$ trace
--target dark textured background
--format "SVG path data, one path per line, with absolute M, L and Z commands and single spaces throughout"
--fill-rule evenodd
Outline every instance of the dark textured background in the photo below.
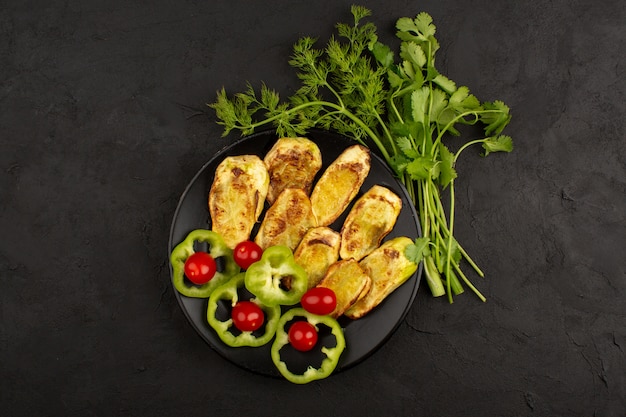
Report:
M 440 70 L 484 100 L 503 99 L 515 115 L 506 132 L 516 140 L 514 153 L 480 158 L 477 150 L 466 152 L 458 164 L 456 235 L 488 274 L 476 283 L 489 299 L 485 305 L 468 293 L 452 304 L 430 297 L 425 284 L 399 330 L 379 351 L 356 367 L 305 387 L 249 373 L 218 356 L 191 328 L 176 302 L 169 281 L 167 243 L 170 224 L 180 194 L 200 167 L 235 136 L 225 138 L 205 105 L 223 85 L 232 92 L 262 81 L 288 95 L 298 84 L 286 61 L 295 40 L 307 34 L 326 40 L 336 22 L 349 20 L 349 1 L 286 2 L 218 1 L 73 1 L 55 2 L 2 0 L 0 6 L 0 414 L 4 416 L 239 416 L 405 415 L 426 416 L 626 416 L 626 180 L 625 103 L 626 9 L 621 1 L 366 1 L 384 41 L 393 45 L 395 19 L 425 11 L 432 15 L 438 28 Z

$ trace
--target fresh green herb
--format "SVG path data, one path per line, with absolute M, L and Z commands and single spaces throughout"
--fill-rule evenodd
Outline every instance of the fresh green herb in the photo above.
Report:
M 281 101 L 278 93 L 263 84 L 258 92 L 249 84 L 246 91 L 229 97 L 224 89 L 217 93 L 217 101 L 208 105 L 214 109 L 225 135 L 236 129 L 246 136 L 261 127 L 272 126 L 280 136 L 304 135 L 313 127 L 334 130 L 353 138 L 362 144 L 375 147 L 406 187 L 418 211 L 423 235 L 407 251 L 406 256 L 418 263 L 422 260 L 427 281 L 434 296 L 447 295 L 450 302 L 468 286 L 483 302 L 485 298 L 461 269 L 463 259 L 482 277 L 483 272 L 454 237 L 456 163 L 462 151 L 473 145 L 482 145 L 484 157 L 493 152 L 510 152 L 513 147 L 511 137 L 501 134 L 511 118 L 508 106 L 499 101 L 481 103 L 465 86 L 458 86 L 435 68 L 435 54 L 439 48 L 432 17 L 423 11 L 414 18 L 402 17 L 396 23 L 397 37 L 400 41 L 398 58 L 389 47 L 378 41 L 376 25 L 362 21 L 372 13 L 362 6 L 351 6 L 353 22 L 336 24 L 337 36 L 332 36 L 324 49 L 316 49 L 314 38 L 304 37 L 295 44 L 289 64 L 296 69 L 302 86 L 286 101 Z M 469 140 L 453 152 L 443 142 L 450 136 L 460 136 L 459 125 L 483 125 L 484 138 Z M 447 192 L 449 196 L 449 208 L 447 214 L 442 201 L 442 193 Z

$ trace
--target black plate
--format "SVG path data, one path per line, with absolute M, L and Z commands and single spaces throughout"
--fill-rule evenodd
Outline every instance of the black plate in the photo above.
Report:
M 344 330 L 347 345 L 335 372 L 353 366 L 373 353 L 391 336 L 407 313 L 417 293 L 422 272 L 421 264 L 414 275 L 364 318 L 352 321 L 341 317 L 340 322 Z M 216 166 L 227 156 L 249 154 L 256 154 L 263 158 L 278 137 L 272 132 L 260 132 L 241 139 L 217 153 L 195 176 L 182 195 L 174 217 L 170 233 L 169 252 L 193 230 L 201 228 L 210 229 L 210 218 L 208 210 L 208 192 L 212 183 Z M 224 357 L 247 370 L 271 376 L 281 376 L 273 365 L 270 355 L 271 342 L 263 347 L 255 348 L 244 347 L 232 348 L 223 343 L 208 324 L 206 318 L 207 300 L 184 297 L 174 289 L 178 302 L 191 324 L 205 341 L 215 350 Z M 397 236 L 407 236 L 413 239 L 421 235 L 417 214 L 404 186 L 396 179 L 384 161 L 372 152 L 371 170 L 361 189 L 361 194 L 375 184 L 386 186 L 396 192 L 402 199 L 403 207 L 394 229 L 385 239 Z M 317 143 L 323 155 L 323 166 L 318 175 L 347 147 L 357 142 L 332 132 L 312 130 L 307 137 Z M 339 231 L 350 207 L 344 213 L 331 227 Z

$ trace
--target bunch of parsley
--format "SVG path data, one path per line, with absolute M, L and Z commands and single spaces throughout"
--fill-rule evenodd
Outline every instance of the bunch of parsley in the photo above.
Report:
M 217 95 L 217 101 L 208 105 L 214 109 L 225 135 L 236 129 L 246 136 L 261 127 L 272 126 L 280 136 L 303 136 L 313 127 L 337 131 L 365 145 L 375 147 L 406 187 L 419 213 L 423 235 L 407 250 L 406 256 L 416 262 L 423 261 L 425 275 L 433 296 L 447 295 L 450 302 L 468 286 L 483 302 L 485 298 L 460 268 L 463 259 L 470 264 L 480 277 L 485 275 L 454 237 L 455 199 L 454 182 L 457 175 L 455 164 L 462 151 L 473 145 L 481 144 L 485 154 L 501 151 L 510 152 L 513 147 L 511 137 L 500 134 L 511 119 L 509 108 L 501 101 L 481 102 L 464 86 L 458 86 L 435 68 L 435 53 L 439 48 L 431 15 L 423 12 L 412 18 L 400 18 L 395 25 L 400 43 L 398 59 L 390 48 L 378 41 L 376 26 L 370 22 L 362 23 L 363 19 L 371 15 L 370 10 L 360 6 L 352 6 L 353 24 L 339 23 L 336 27 L 338 36 L 332 36 L 324 49 L 315 49 L 316 39 L 303 37 L 295 43 L 289 64 L 296 69 L 302 86 L 286 101 L 281 101 L 278 93 L 262 83 L 259 93 L 248 83 L 247 90 L 229 97 L 223 88 Z M 453 153 L 443 142 L 448 135 L 459 136 L 458 125 L 479 125 L 483 127 L 484 136 L 468 141 Z M 448 214 L 441 199 L 442 192 L 449 193 Z

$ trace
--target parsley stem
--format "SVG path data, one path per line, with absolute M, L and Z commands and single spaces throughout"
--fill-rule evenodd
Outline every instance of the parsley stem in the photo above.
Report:
M 449 185 L 450 195 L 450 208 L 448 226 L 449 230 L 449 234 L 447 242 L 445 274 L 447 278 L 448 292 L 449 302 L 453 303 L 452 294 L 450 290 L 451 279 L 450 268 L 452 253 L 452 245 L 454 229 L 455 203 L 454 180 L 452 180 Z
M 470 289 L 478 296 L 481 301 L 486 302 L 486 299 L 482 293 L 476 288 L 466 276 L 460 268 L 458 264 L 454 264 L 454 268 L 461 278 Z
M 447 221 L 443 207 L 440 200 L 435 200 L 438 204 L 439 209 L 437 212 L 438 222 L 439 228 L 437 228 L 437 233 L 445 233 L 445 240 L 451 235 L 449 230 L 447 227 Z M 460 252 L 463 257 L 472 267 L 480 277 L 484 277 L 484 273 L 481 269 L 475 262 L 461 244 L 457 242 L 457 246 Z M 441 234 L 442 240 L 444 235 Z
M 459 150 L 455 153 L 453 161 L 456 162 L 462 151 L 471 146 L 480 143 L 484 143 L 485 141 L 485 139 L 479 139 L 471 141 L 470 141 L 465 144 L 459 148 Z
M 404 123 L 403 117 L 400 114 L 394 100 L 397 96 L 398 95 L 392 94 L 390 98 L 388 100 L 388 108 L 390 108 L 393 112 L 393 114 L 399 123 Z M 399 90 L 402 91 L 404 90 Z
M 431 150 L 431 155 L 434 155 L 434 152 L 438 145 L 441 141 L 444 134 L 455 124 L 465 119 L 465 117 L 472 115 L 474 116 L 474 121 L 470 122 L 464 121 L 469 124 L 474 124 L 478 121 L 481 114 L 494 113 L 502 113 L 502 110 L 485 110 L 477 111 L 473 110 L 461 113 L 448 122 L 440 132 L 437 136 L 432 149 Z M 467 147 L 468 145 L 467 143 L 463 148 Z
M 427 183 L 422 185 L 423 201 L 427 203 L 422 205 L 422 220 L 424 224 L 423 227 L 423 233 L 425 237 L 430 238 L 430 225 L 432 221 L 431 216 L 430 204 L 431 202 L 429 191 L 430 191 Z
M 416 194 L 415 189 L 414 183 L 410 178 L 408 174 L 409 173 L 403 173 L 399 178 L 404 185 L 407 190 L 407 191 L 413 204 L 419 207 L 418 205 L 421 200 L 419 194 Z
M 433 296 L 437 297 L 445 295 L 445 290 L 438 270 L 432 256 L 426 256 L 424 259 L 424 270 L 426 279 L 429 287 Z

